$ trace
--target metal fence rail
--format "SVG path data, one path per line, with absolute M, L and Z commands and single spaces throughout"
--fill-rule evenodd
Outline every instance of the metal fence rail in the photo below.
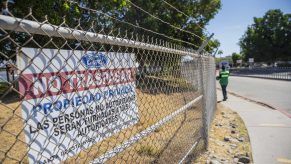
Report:
M 215 66 L 214 58 L 169 42 L 158 43 L 149 39 L 110 34 L 100 33 L 92 27 L 85 31 L 80 23 L 75 27 L 70 27 L 64 22 L 60 25 L 53 25 L 46 21 L 40 23 L 31 13 L 24 18 L 16 18 L 12 15 L 8 16 L 0 15 L 0 56 L 10 64 L 14 79 L 7 80 L 6 76 L 0 76 L 0 126 L 0 159 L 1 163 L 17 162 L 22 163 L 131 163 L 180 163 L 192 161 L 194 155 L 206 148 L 207 144 L 209 127 L 216 107 Z
M 287 80 L 291 80 L 291 68 L 289 67 L 268 67 L 266 68 L 247 68 L 231 69 L 231 74 L 235 76 L 244 76 L 251 77 L 266 78 L 270 79 Z

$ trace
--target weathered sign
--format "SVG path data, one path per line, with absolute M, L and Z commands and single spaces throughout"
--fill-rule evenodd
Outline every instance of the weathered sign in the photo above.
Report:
M 22 114 L 25 121 L 25 135 L 29 150 L 28 155 L 30 163 L 59 163 L 69 157 L 74 155 L 100 141 L 138 122 L 137 98 L 135 88 L 135 54 L 123 53 L 85 51 L 73 50 L 42 49 L 28 48 L 21 48 L 17 57 L 19 70 L 23 70 L 19 78 L 19 89 L 22 96 Z

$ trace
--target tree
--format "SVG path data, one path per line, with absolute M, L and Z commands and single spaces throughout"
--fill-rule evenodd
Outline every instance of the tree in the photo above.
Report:
M 28 8 L 32 7 L 32 14 L 34 18 L 28 16 L 28 19 L 36 19 L 40 22 L 45 20 L 45 14 L 50 23 L 56 25 L 63 23 L 63 16 L 66 19 L 65 26 L 82 28 L 84 30 L 90 29 L 93 20 L 95 22 L 94 27 L 96 32 L 102 31 L 107 34 L 123 36 L 127 33 L 129 34 L 132 32 L 139 35 L 139 39 L 141 39 L 142 35 L 149 35 L 149 33 L 143 30 L 129 26 L 129 25 L 113 19 L 100 13 L 104 13 L 110 16 L 118 18 L 119 20 L 129 22 L 138 26 L 169 36 L 198 45 L 198 46 L 202 44 L 201 38 L 205 39 L 207 37 L 203 29 L 219 10 L 221 6 L 220 0 L 199 0 L 201 1 L 186 0 L 182 1 L 178 0 L 170 0 L 166 1 L 185 13 L 185 15 L 173 9 L 168 5 L 162 1 L 158 0 L 152 0 L 148 1 L 140 0 L 132 0 L 132 4 L 127 0 L 82 0 L 74 1 L 78 4 L 65 0 L 29 0 L 31 1 L 10 0 L 8 4 L 9 11 L 16 17 L 23 18 L 28 14 Z M 51 41 L 49 37 L 34 35 L 33 38 L 35 43 L 31 42 L 25 45 L 32 47 L 40 47 L 34 43 L 53 47 L 56 45 L 63 48 L 75 48 L 78 41 L 70 40 L 67 42 L 62 39 L 57 38 L 53 39 L 54 44 L 45 44 Z M 150 16 L 139 9 L 135 6 L 133 4 L 138 6 L 157 17 L 179 28 L 195 33 L 198 36 L 194 36 L 171 27 L 166 23 L 164 23 Z M 17 46 L 8 40 L 1 48 L 0 51 L 6 54 L 14 54 L 9 50 L 15 50 Z M 23 45 L 31 37 L 27 34 L 11 33 L 16 38 L 18 45 Z M 211 53 L 219 44 L 218 40 L 214 40 L 209 43 L 213 46 L 206 49 Z M 175 42 L 174 43 L 194 49 L 198 47 L 192 47 L 185 43 Z M 80 8 L 80 6 L 94 9 L 99 12 L 94 12 Z M 164 40 L 166 38 L 156 35 L 155 38 Z M 82 44 L 89 44 L 85 42 L 81 42 Z M 117 31 L 120 27 L 121 31 Z
M 262 62 L 274 63 L 275 61 L 282 60 L 291 60 L 291 14 L 284 14 L 279 10 L 270 10 L 261 18 L 254 18 L 254 24 L 248 27 L 248 29 L 240 40 L 239 44 L 241 48 L 244 59 L 246 62 L 250 58 L 254 58 L 255 61 Z
M 220 42 L 216 39 L 212 40 L 210 40 L 208 44 L 205 49 L 207 49 L 205 50 L 211 54 L 215 55 L 214 52 L 215 54 L 218 48 L 219 46 L 220 48 Z
M 232 52 L 232 60 L 234 65 L 237 66 L 238 62 L 237 64 L 237 60 L 241 60 L 242 58 L 243 57 L 239 54 L 234 52 L 233 54 Z
M 217 66 L 218 64 L 219 66 L 220 62 L 225 61 L 229 62 L 230 66 L 233 64 L 232 61 L 231 56 L 223 56 L 225 57 L 217 58 L 215 60 Z
M 215 57 L 217 58 L 215 58 L 216 64 L 218 64 L 222 61 L 222 57 L 220 56 L 224 53 L 223 52 L 222 50 L 218 50 L 217 54 L 219 55 L 219 58 Z
M 198 1 L 188 0 L 167 0 L 167 2 L 184 13 L 184 14 L 181 13 L 172 8 L 167 4 L 160 0 L 152 0 L 148 1 L 140 0 L 132 0 L 133 4 L 129 3 L 127 7 L 127 11 L 122 18 L 123 20 L 151 30 L 160 33 L 185 41 L 192 43 L 198 46 L 202 44 L 202 40 L 200 38 L 204 39 L 208 38 L 204 32 L 203 29 L 207 24 L 215 15 L 221 7 L 221 3 L 220 0 L 202 0 Z M 196 34 L 198 36 L 194 36 L 190 34 L 176 29 L 152 17 L 138 9 L 135 5 L 139 6 L 143 9 L 157 17 L 177 27 L 191 32 Z M 137 29 L 133 29 L 140 34 L 145 34 L 145 31 Z M 188 44 L 176 42 L 176 43 L 184 46 L 189 47 Z M 116 27 L 124 27 L 124 24 L 120 23 Z M 191 47 L 194 49 L 199 49 L 196 47 Z M 209 52 L 213 49 L 209 49 L 208 48 Z M 161 36 L 155 36 L 159 38 Z M 218 46 L 215 43 L 214 46 Z
M 57 25 L 67 26 L 73 28 L 78 27 L 79 24 L 84 31 L 89 30 L 91 26 L 93 20 L 98 23 L 94 24 L 95 29 L 111 29 L 113 26 L 113 22 L 107 17 L 91 12 L 87 10 L 82 10 L 77 3 L 71 3 L 66 0 L 32 0 L 28 1 L 14 0 L 5 0 L 1 2 L 2 14 L 10 15 L 6 10 L 10 12 L 14 17 L 21 18 L 36 20 L 42 22 L 47 19 L 50 24 Z M 75 40 L 66 40 L 58 38 L 41 35 L 33 34 L 33 40 L 29 41 L 32 36 L 30 34 L 14 32 L 12 31 L 9 35 L 15 42 L 8 39 L 4 42 L 0 42 L 0 53 L 4 54 L 9 57 L 12 56 L 15 58 L 15 51 L 17 47 L 21 46 L 34 47 L 38 47 L 46 45 L 45 48 L 58 48 L 56 47 L 67 49 L 76 48 L 77 43 L 82 43 L 83 47 L 89 47 L 87 42 L 83 42 Z M 79 3 L 89 8 L 93 8 L 100 12 L 107 13 L 116 13 L 121 12 L 125 9 L 122 7 L 126 5 L 125 0 L 111 0 L 113 1 L 103 0 L 96 1 L 90 0 L 80 0 Z M 4 35 L 4 31 L 0 31 L 0 35 Z M 29 13 L 29 8 L 31 8 L 32 14 Z M 0 55 L 0 58 L 3 58 L 3 55 Z
M 221 56 L 223 53 L 222 49 L 221 51 L 220 49 L 218 52 L 218 56 L 219 54 Z

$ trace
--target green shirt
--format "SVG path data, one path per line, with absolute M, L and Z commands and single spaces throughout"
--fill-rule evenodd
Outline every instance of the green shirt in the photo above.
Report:
M 228 83 L 229 71 L 221 71 L 219 75 L 219 77 L 220 81 L 219 81 L 221 85 L 228 85 Z

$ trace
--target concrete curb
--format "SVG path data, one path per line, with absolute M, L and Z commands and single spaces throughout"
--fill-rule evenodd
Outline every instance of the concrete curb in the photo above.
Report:
M 291 114 L 286 111 L 287 110 L 280 109 L 269 104 L 268 103 L 253 99 L 248 98 L 244 96 L 238 94 L 230 91 L 228 91 L 226 92 L 232 95 L 243 99 L 257 104 L 271 109 L 273 110 L 277 110 L 279 111 L 288 117 L 291 118 Z M 220 90 L 222 89 L 218 88 L 216 89 Z

